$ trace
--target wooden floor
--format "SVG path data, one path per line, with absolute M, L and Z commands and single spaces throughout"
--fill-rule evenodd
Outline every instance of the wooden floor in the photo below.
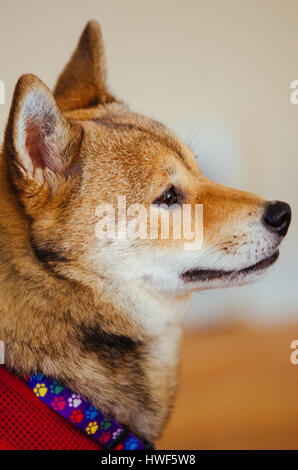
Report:
M 189 334 L 185 336 L 182 352 L 182 360 L 180 386 L 173 415 L 161 439 L 157 444 L 158 449 L 298 449 L 298 365 L 293 365 L 290 361 L 290 344 L 294 339 L 298 339 L 298 324 L 260 329 L 236 325 L 229 327 Z

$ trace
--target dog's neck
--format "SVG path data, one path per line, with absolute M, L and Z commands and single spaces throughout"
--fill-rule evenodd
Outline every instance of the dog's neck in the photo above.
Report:
M 2 292 L 0 298 L 0 339 L 5 342 L 7 366 L 22 374 L 40 371 L 57 379 L 92 402 L 97 407 L 108 413 L 142 437 L 150 441 L 156 440 L 163 428 L 171 407 L 175 391 L 179 348 L 181 315 L 185 308 L 185 299 L 167 299 L 159 295 L 154 296 L 142 286 L 118 285 L 116 289 L 104 280 L 93 279 L 89 286 L 57 275 L 41 262 L 36 256 L 30 242 L 30 225 L 12 194 L 4 191 L 5 182 L 2 187 L 1 204 L 0 243 L 1 256 L 0 283 Z M 11 217 L 12 209 L 15 216 Z

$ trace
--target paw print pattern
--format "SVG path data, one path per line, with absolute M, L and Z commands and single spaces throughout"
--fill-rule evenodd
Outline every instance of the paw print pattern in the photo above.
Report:
M 77 394 L 72 394 L 70 398 L 68 400 L 68 406 L 71 408 L 76 408 L 80 406 L 82 402 L 82 401 L 79 395 Z
M 98 412 L 95 407 L 91 406 L 87 409 L 86 414 L 86 418 L 89 420 L 93 420 L 98 414 Z
M 110 448 L 111 442 L 116 444 L 116 449 L 133 450 L 144 448 L 143 442 L 132 433 L 126 434 L 123 441 L 122 435 L 124 430 L 123 426 L 101 411 L 97 409 L 89 403 L 78 394 L 74 393 L 65 386 L 52 378 L 49 378 L 40 373 L 36 373 L 28 378 L 28 385 L 37 397 L 70 422 L 88 435 L 94 440 L 101 444 L 102 448 Z
M 35 389 L 34 387 L 33 391 L 37 397 L 44 397 L 47 393 L 48 390 L 45 384 L 46 383 L 37 383 Z
M 64 387 L 61 385 L 56 382 L 58 381 L 54 381 L 50 386 L 50 392 L 53 394 L 58 395 L 63 391 Z
M 113 440 L 116 440 L 120 435 L 122 431 L 119 427 L 118 429 L 113 432 Z
M 31 378 L 32 381 L 36 381 L 41 382 L 44 376 L 43 374 L 39 373 L 40 374 L 35 375 L 37 374 L 32 375 Z
M 74 423 L 80 423 L 84 417 L 84 416 L 81 410 L 74 410 L 70 417 L 71 421 Z
M 115 450 L 122 450 L 124 446 L 123 447 L 123 443 L 118 444 L 115 448 Z
M 98 425 L 97 421 L 93 421 L 95 422 L 90 422 L 87 427 L 86 430 L 86 431 L 89 435 L 94 434 L 95 434 L 98 429 Z
M 112 424 L 112 422 L 110 418 L 104 418 L 104 420 L 100 423 L 100 427 L 102 430 L 106 430 L 110 428 Z
M 104 432 L 103 432 L 99 438 L 99 441 L 101 444 L 105 444 L 109 441 L 111 437 L 111 433 L 106 431 Z
M 66 404 L 66 403 L 63 397 L 55 397 L 52 403 L 53 408 L 57 411 L 62 410 L 63 410 Z
M 138 447 L 138 443 L 137 439 L 132 437 L 133 438 L 128 439 L 124 444 L 124 449 L 127 450 L 133 450 L 137 448 Z

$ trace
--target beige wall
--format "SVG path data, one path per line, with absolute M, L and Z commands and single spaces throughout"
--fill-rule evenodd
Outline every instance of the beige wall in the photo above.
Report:
M 298 77 L 298 0 L 202 1 L 153 0 L 149 1 L 126 0 L 42 1 L 1 0 L 0 29 L 0 78 L 6 85 L 6 105 L 0 105 L 0 130 L 2 135 L 14 86 L 19 76 L 24 73 L 35 73 L 51 87 L 74 47 L 79 35 L 87 20 L 96 18 L 102 25 L 108 58 L 109 82 L 112 90 L 135 109 L 166 122 L 184 137 L 192 137 L 192 144 L 199 156 L 199 164 L 209 177 L 226 184 L 260 193 L 267 197 L 291 202 L 294 214 L 292 228 L 286 241 L 279 264 L 266 279 L 257 285 L 218 293 L 195 296 L 190 322 L 206 317 L 216 318 L 226 312 L 246 313 L 255 317 L 283 318 L 289 314 L 298 314 L 298 286 L 297 277 L 298 255 L 297 242 L 298 228 L 297 223 L 298 195 L 297 184 L 298 162 L 298 106 L 290 103 L 290 83 Z

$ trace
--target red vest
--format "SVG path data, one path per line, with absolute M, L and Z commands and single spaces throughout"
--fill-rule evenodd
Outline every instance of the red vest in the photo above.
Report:
M 51 409 L 35 396 L 25 382 L 14 375 L 4 367 L 0 365 L 0 450 L 6 449 L 17 450 L 102 450 L 99 445 L 65 419 L 60 416 Z

